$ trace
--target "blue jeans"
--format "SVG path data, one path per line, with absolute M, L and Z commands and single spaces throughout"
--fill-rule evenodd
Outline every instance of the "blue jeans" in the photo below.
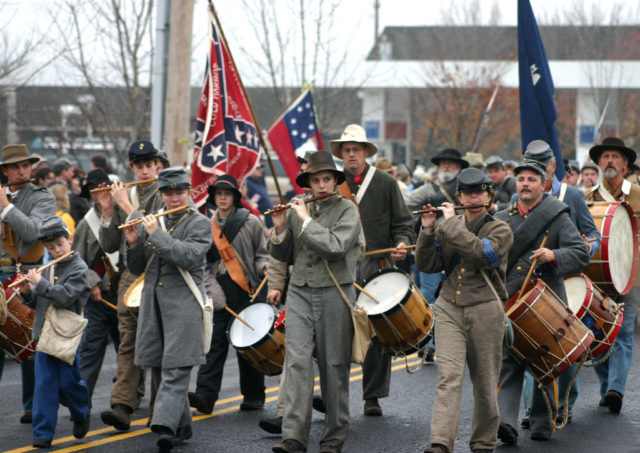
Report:
M 33 425 L 32 429 L 34 438 L 53 440 L 57 423 L 57 416 L 60 396 L 64 397 L 70 411 L 72 420 L 81 422 L 86 420 L 89 415 L 89 393 L 85 383 L 80 377 L 79 356 L 77 352 L 73 366 L 45 353 L 36 352 L 35 367 L 37 378 L 35 388 L 35 393 L 33 411 Z
M 640 291 L 638 288 L 633 288 L 629 294 L 616 297 L 616 303 L 624 302 L 624 318 L 622 326 L 617 337 L 610 356 L 606 362 L 595 367 L 600 383 L 600 393 L 603 398 L 608 391 L 614 390 L 623 396 L 627 378 L 631 364 L 634 340 L 634 333 L 635 319 L 637 314 Z M 603 355 L 596 357 L 596 360 L 600 359 Z
M 441 282 L 444 278 L 443 272 L 430 274 L 420 272 L 420 288 L 421 292 L 430 305 L 432 306 L 435 304 L 436 300 L 435 294 Z M 435 349 L 435 334 L 433 334 L 433 339 L 429 342 L 428 347 Z M 434 327 L 435 330 L 435 324 Z

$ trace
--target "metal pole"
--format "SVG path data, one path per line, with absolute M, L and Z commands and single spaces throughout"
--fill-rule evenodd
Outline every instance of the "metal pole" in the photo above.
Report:
M 166 76 L 168 56 L 168 46 L 170 30 L 170 0 L 157 0 L 157 7 L 155 47 L 153 66 L 152 83 L 151 120 L 151 142 L 158 148 L 162 148 L 163 143 L 164 129 L 165 96 L 166 88 Z

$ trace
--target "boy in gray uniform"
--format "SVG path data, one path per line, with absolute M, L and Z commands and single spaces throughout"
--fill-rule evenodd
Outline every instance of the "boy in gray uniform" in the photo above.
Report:
M 204 285 L 205 257 L 212 241 L 210 221 L 191 206 L 176 213 L 157 218 L 151 214 L 143 217 L 142 224 L 131 226 L 124 229 L 128 245 L 128 266 L 134 274 L 145 274 L 135 348 L 135 366 L 152 368 L 154 379 L 159 383 L 153 414 L 150 423 L 151 430 L 160 435 L 157 443 L 160 452 L 168 452 L 176 445 L 191 437 L 191 415 L 187 398 L 189 379 L 192 367 L 205 363 L 205 350 L 203 342 L 203 315 L 201 303 L 206 297 Z M 190 181 L 182 167 L 172 167 L 159 172 L 158 186 L 167 211 L 191 203 Z

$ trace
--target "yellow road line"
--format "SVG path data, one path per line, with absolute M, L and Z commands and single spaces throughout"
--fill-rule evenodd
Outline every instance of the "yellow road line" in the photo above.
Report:
M 132 426 L 144 425 L 145 428 L 133 431 L 124 432 L 113 436 L 84 443 L 55 451 L 58 452 L 73 452 L 87 449 L 150 433 L 150 429 L 145 427 L 149 417 L 147 417 L 131 421 Z M 235 405 L 226 408 L 214 411 L 210 414 L 203 414 L 192 417 L 193 422 L 210 418 L 226 414 L 239 409 L 239 405 Z M 361 365 L 353 365 L 350 371 L 352 375 L 349 382 L 354 382 L 363 378 L 361 373 L 362 369 Z M 85 438 L 116 431 L 112 426 L 90 431 Z M 29 445 L 12 450 L 9 450 L 3 453 L 19 453 L 33 451 L 37 449 Z M 238 401 L 242 399 L 242 395 L 231 397 L 217 401 L 216 404 L 220 405 Z M 57 445 L 66 443 L 77 439 L 71 436 L 53 440 L 52 445 Z M 392 363 L 403 362 L 399 365 L 392 366 L 391 371 L 396 371 L 405 367 L 404 358 L 392 359 Z M 279 391 L 279 385 L 265 389 L 265 393 L 273 393 Z M 265 403 L 273 402 L 277 399 L 277 395 L 265 399 Z M 408 362 L 409 367 L 417 364 L 421 361 L 419 360 Z M 407 356 L 407 360 L 415 359 L 417 355 L 414 354 Z M 320 389 L 320 385 L 314 385 L 314 392 Z M 314 381 L 319 383 L 319 377 L 315 377 Z

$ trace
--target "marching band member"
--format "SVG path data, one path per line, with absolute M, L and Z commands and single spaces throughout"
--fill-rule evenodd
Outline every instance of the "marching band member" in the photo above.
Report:
M 316 346 L 322 394 L 326 407 L 325 427 L 320 444 L 320 453 L 339 452 L 347 437 L 349 424 L 349 376 L 353 327 L 350 311 L 344 300 L 355 301 L 353 281 L 357 261 L 361 254 L 360 234 L 361 226 L 356 205 L 335 194 L 308 204 L 298 198 L 291 199 L 289 212 L 282 210 L 273 214 L 275 228 L 270 239 L 272 244 L 271 254 L 280 261 L 293 263 L 287 298 L 286 341 L 286 375 L 284 415 L 282 430 L 282 441 L 273 447 L 273 452 L 290 453 L 306 451 L 311 421 L 312 397 L 314 381 L 313 351 Z M 307 171 L 299 175 L 296 181 L 300 187 L 310 187 L 314 196 L 331 194 L 345 179 L 344 173 L 337 170 L 330 154 L 324 150 L 309 155 Z
M 258 287 L 263 277 L 267 273 L 268 255 L 263 227 L 259 219 L 242 207 L 240 191 L 236 180 L 233 176 L 226 174 L 218 177 L 214 185 L 209 187 L 209 199 L 216 208 L 215 213 L 211 219 L 211 226 L 214 243 L 207 253 L 207 267 L 205 285 L 209 286 L 215 282 L 222 288 L 227 305 L 237 314 L 250 304 L 249 294 Z M 207 355 L 206 363 L 199 368 L 196 391 L 188 393 L 190 404 L 202 413 L 211 413 L 220 392 L 224 368 L 229 348 L 229 340 L 226 333 L 233 318 L 231 314 L 224 309 L 225 303 L 221 301 L 214 312 L 214 323 L 211 347 Z M 240 406 L 241 411 L 259 410 L 263 408 L 265 396 L 264 375 L 255 368 L 237 351 L 241 392 L 244 398 Z M 210 296 L 215 299 L 209 290 Z
M 85 215 L 79 223 L 73 238 L 72 249 L 89 265 L 88 278 L 92 291 L 84 309 L 84 314 L 88 321 L 80 348 L 80 374 L 87 384 L 91 398 L 98 378 L 110 337 L 117 353 L 120 341 L 118 326 L 117 311 L 103 303 L 102 299 L 111 303 L 117 299 L 116 288 L 112 285 L 117 285 L 115 270 L 118 265 L 118 252 L 107 255 L 99 244 L 100 214 L 100 206 L 94 202 L 99 195 L 91 190 L 103 184 L 111 184 L 107 173 L 100 169 L 89 171 L 86 180 L 82 187 L 81 197 L 92 200 L 94 204 Z
M 623 324 L 617 336 L 610 356 L 607 361 L 595 367 L 601 386 L 600 391 L 601 395 L 600 406 L 607 406 L 612 413 L 620 413 L 626 381 L 630 369 L 633 350 L 635 320 L 640 299 L 640 281 L 636 275 L 634 286 L 627 295 L 621 295 L 615 298 L 616 302 L 624 304 L 624 315 Z M 599 167 L 603 175 L 603 182 L 585 191 L 585 197 L 589 200 L 611 202 L 622 200 L 629 202 L 637 216 L 640 211 L 640 187 L 625 180 L 624 175 L 629 165 L 635 161 L 637 152 L 625 146 L 623 141 L 615 137 L 604 138 L 602 144 L 592 147 L 589 153 L 590 157 Z
M 32 155 L 24 144 L 11 144 L 3 147 L 0 169 L 8 181 L 8 185 L 0 188 L 0 219 L 2 223 L 2 245 L 0 249 L 0 282 L 4 282 L 20 270 L 18 264 L 21 263 L 24 271 L 38 267 L 44 255 L 44 247 L 38 239 L 38 233 L 43 221 L 56 215 L 56 200 L 49 190 L 36 186 L 29 182 L 32 175 L 32 165 L 39 162 L 39 158 Z M 24 412 L 20 419 L 20 423 L 31 423 L 34 386 L 34 361 L 29 359 L 21 362 L 22 384 L 22 402 Z M 5 353 L 0 349 L 0 379 L 2 375 Z
M 562 276 L 581 272 L 588 263 L 589 257 L 587 244 L 581 237 L 569 214 L 567 205 L 544 192 L 546 173 L 545 167 L 536 160 L 526 160 L 515 170 L 517 185 L 518 202 L 513 204 L 509 210 L 503 210 L 496 214 L 496 218 L 505 221 L 514 233 L 514 244 L 510 251 L 507 269 L 507 291 L 510 296 L 516 293 L 524 282 L 532 262 L 537 258 L 538 264 L 535 270 L 535 275 L 543 280 L 561 299 L 566 305 L 566 295 Z M 498 398 L 500 413 L 500 424 L 497 436 L 504 442 L 510 444 L 517 443 L 518 433 L 516 429 L 520 404 L 525 367 L 504 349 L 500 377 Z M 534 386 L 530 418 L 531 440 L 549 440 L 552 433 L 552 427 L 549 422 L 543 396 L 538 386 Z M 550 383 L 545 388 L 551 402 L 552 409 L 556 411 Z M 545 235 L 548 239 L 544 248 L 539 247 Z
M 134 352 L 135 348 L 138 310 L 125 306 L 124 297 L 127 290 L 138 276 L 129 269 L 123 269 L 118 286 L 118 327 L 120 335 L 120 344 L 117 357 L 118 366 L 116 380 L 112 388 L 110 402 L 111 410 L 101 413 L 102 422 L 119 430 L 130 430 L 130 415 L 137 406 L 138 388 L 143 370 L 134 365 Z M 101 213 L 100 244 L 104 251 L 108 253 L 119 252 L 124 263 L 126 259 L 126 240 L 123 232 L 116 227 L 128 220 L 138 218 L 161 209 L 164 205 L 158 193 L 158 181 L 126 188 L 121 182 L 115 182 L 110 191 L 102 191 L 97 198 Z M 157 149 L 149 141 L 138 141 L 131 144 L 128 154 L 129 162 L 137 181 L 155 178 L 157 174 Z
M 159 382 L 150 428 L 160 436 L 157 442 L 160 452 L 166 452 L 192 436 L 190 410 L 187 397 L 191 367 L 205 363 L 203 340 L 203 314 L 199 299 L 204 300 L 206 296 L 204 286 L 205 257 L 212 241 L 210 224 L 207 218 L 191 207 L 159 219 L 152 215 L 144 216 L 142 225 L 124 227 L 124 232 L 128 245 L 127 265 L 135 275 L 145 273 L 135 347 L 135 366 L 152 368 L 153 378 Z M 158 176 L 158 190 L 167 210 L 173 209 L 189 203 L 191 199 L 190 182 L 183 167 L 171 167 L 160 172 Z
M 347 197 L 356 203 L 359 209 L 367 249 L 372 250 L 396 247 L 389 255 L 371 256 L 366 257 L 358 264 L 356 279 L 361 281 L 371 276 L 382 267 L 392 267 L 394 262 L 402 261 L 406 257 L 407 251 L 404 246 L 414 243 L 413 219 L 403 199 L 395 179 L 385 172 L 367 164 L 366 158 L 377 154 L 377 147 L 367 140 L 365 129 L 358 125 L 348 125 L 339 139 L 330 142 L 331 151 L 334 156 L 343 160 L 346 179 L 346 183 L 339 187 L 340 194 Z M 364 414 L 368 416 L 381 416 L 382 412 L 378 399 L 387 397 L 389 393 L 391 361 L 391 355 L 373 338 L 363 365 L 363 384 Z
M 486 208 L 492 201 L 494 192 L 491 180 L 478 169 L 470 168 L 462 171 L 458 177 L 456 195 L 462 205 L 473 205 L 478 207 L 465 210 L 464 215 L 457 215 L 451 203 L 445 202 L 438 208 L 444 215 L 444 221 L 435 229 L 436 213 L 422 213 L 422 227 L 418 237 L 416 252 L 416 264 L 421 271 L 429 273 L 445 271 L 445 279 L 434 309 L 437 320 L 436 339 L 438 346 L 438 383 L 431 422 L 431 447 L 424 452 L 439 453 L 452 453 L 459 420 L 465 362 L 469 368 L 471 380 L 474 387 L 474 406 L 470 447 L 473 452 L 491 452 L 496 447 L 499 418 L 496 392 L 502 356 L 501 349 L 504 333 L 504 315 L 502 304 L 507 298 L 505 279 L 508 252 L 513 242 L 511 230 L 505 223 L 490 216 Z M 487 284 L 489 278 L 494 289 Z
M 65 404 L 69 409 L 73 423 L 73 436 L 79 439 L 85 437 L 89 427 L 89 417 L 90 401 L 87 385 L 80 377 L 79 353 L 77 350 L 72 366 L 52 355 L 37 350 L 35 354 L 35 386 L 33 410 L 33 446 L 39 448 L 49 448 L 56 429 L 60 400 L 64 397 Z M 33 327 L 33 339 L 39 340 L 45 320 L 45 313 L 50 305 L 68 310 L 81 315 L 91 290 L 87 279 L 88 267 L 79 255 L 75 254 L 40 273 L 35 269 L 30 269 L 27 275 L 28 281 L 23 284 L 20 289 L 26 304 L 36 310 Z M 38 236 L 54 259 L 60 258 L 71 250 L 70 232 L 60 217 L 55 216 L 43 221 Z

